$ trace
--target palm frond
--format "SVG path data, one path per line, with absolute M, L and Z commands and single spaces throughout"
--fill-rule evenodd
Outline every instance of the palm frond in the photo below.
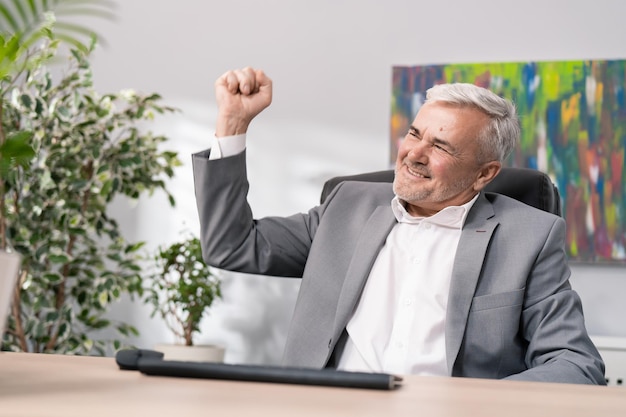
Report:
M 4 3 L 0 3 L 0 33 L 4 34 L 8 34 L 10 31 L 17 32 L 20 30 L 20 26 L 18 22 L 15 18 L 11 10 Z
M 6 37 L 15 36 L 22 43 L 28 38 L 27 46 L 33 45 L 31 44 L 46 33 L 42 29 L 49 28 L 54 36 L 57 28 L 63 32 L 62 41 L 68 41 L 72 45 L 82 45 L 85 49 L 93 37 L 99 38 L 98 34 L 84 25 L 76 23 L 77 17 L 86 17 L 110 20 L 115 20 L 115 2 L 107 0 L 0 0 L 0 33 Z

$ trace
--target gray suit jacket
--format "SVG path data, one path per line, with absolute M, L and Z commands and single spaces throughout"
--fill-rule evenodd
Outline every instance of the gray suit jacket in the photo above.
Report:
M 604 365 L 599 354 L 586 333 L 580 300 L 569 284 L 569 272 L 564 251 L 565 224 L 563 219 L 498 194 L 482 193 L 468 215 L 454 260 L 446 323 L 446 352 L 449 374 L 455 376 L 604 384 Z M 275 276 L 303 277 L 284 353 L 284 365 L 321 368 L 334 365 L 346 340 L 345 328 L 355 308 L 375 259 L 396 221 L 390 208 L 393 195 L 391 184 L 348 182 L 339 185 L 321 206 L 286 218 L 270 217 L 254 220 L 247 199 L 248 186 L 245 153 L 209 162 L 207 151 L 193 155 L 195 189 L 201 227 L 201 238 L 205 262 L 220 269 Z

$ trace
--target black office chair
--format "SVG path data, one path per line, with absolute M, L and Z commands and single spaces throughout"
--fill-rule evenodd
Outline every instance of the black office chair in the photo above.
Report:
M 561 203 L 558 190 L 547 174 L 537 170 L 526 168 L 512 168 L 506 167 L 485 187 L 485 191 L 503 194 L 540 209 L 561 216 Z M 393 182 L 394 176 L 394 170 L 387 170 L 347 176 L 340 176 L 329 179 L 324 185 L 321 195 L 322 204 L 335 186 L 344 181 Z

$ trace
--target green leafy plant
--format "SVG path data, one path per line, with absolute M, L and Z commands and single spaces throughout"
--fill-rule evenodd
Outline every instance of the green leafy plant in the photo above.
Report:
M 114 19 L 114 2 L 106 0 L 3 0 L 0 3 L 0 120 L 5 120 L 4 115 L 8 95 L 12 88 L 33 70 L 42 66 L 56 56 L 56 48 L 61 44 L 67 44 L 87 54 L 98 35 L 86 26 L 72 22 L 71 17 L 94 17 L 108 19 Z M 34 151 L 30 143 L 33 132 L 23 125 L 8 125 L 0 124 L 0 250 L 7 249 L 5 206 L 4 200 L 6 175 L 13 168 L 26 168 L 29 162 L 34 156 Z M 43 44 L 49 45 L 45 48 L 38 47 Z
M 113 323 L 105 317 L 108 307 L 126 293 L 135 295 L 141 292 L 141 242 L 128 242 L 123 236 L 116 221 L 107 215 L 107 208 L 118 195 L 135 199 L 159 189 L 166 192 L 172 205 L 175 201 L 166 189 L 165 178 L 173 176 L 175 167 L 181 164 L 175 152 L 161 150 L 160 146 L 167 138 L 140 130 L 138 125 L 152 119 L 155 115 L 176 110 L 160 104 L 161 97 L 157 94 L 143 95 L 129 90 L 111 94 L 98 94 L 93 88 L 88 56 L 94 42 L 86 52 L 74 49 L 60 79 L 56 81 L 45 65 L 30 67 L 19 78 L 0 78 L 2 97 L 1 128 L 7 138 L 20 134 L 27 138 L 34 155 L 2 174 L 2 235 L 24 258 L 8 324 L 3 340 L 3 349 L 23 351 L 86 354 L 105 354 L 108 346 L 118 349 L 122 342 L 118 340 L 95 340 L 93 335 L 98 330 L 112 328 L 120 336 L 139 333 L 127 323 Z M 45 41 L 36 47 L 42 56 L 55 56 L 57 43 L 53 40 Z
M 152 316 L 159 314 L 176 337 L 183 341 L 185 345 L 189 346 L 193 345 L 193 335 L 198 332 L 201 320 L 216 299 L 221 297 L 220 282 L 218 278 L 204 262 L 202 258 L 200 242 L 198 238 L 192 236 L 164 248 L 159 248 L 153 258 L 154 262 L 153 271 L 144 281 L 149 284 L 146 288 L 146 294 L 145 301 L 153 306 Z

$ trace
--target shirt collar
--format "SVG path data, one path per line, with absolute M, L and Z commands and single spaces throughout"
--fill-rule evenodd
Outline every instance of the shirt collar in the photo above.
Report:
M 391 208 L 398 222 L 402 223 L 417 224 L 421 223 L 423 221 L 441 226 L 459 229 L 462 229 L 468 213 L 478 197 L 478 193 L 472 200 L 460 206 L 451 206 L 447 207 L 433 215 L 428 217 L 415 217 L 410 215 L 405 208 L 406 203 L 395 196 L 391 202 Z

